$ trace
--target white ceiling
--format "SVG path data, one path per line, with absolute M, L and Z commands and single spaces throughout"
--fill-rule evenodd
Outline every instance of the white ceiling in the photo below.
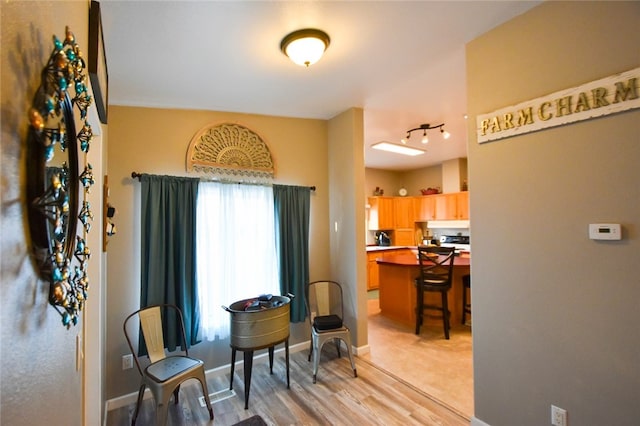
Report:
M 100 0 L 109 76 L 109 104 L 119 105 L 224 111 L 306 118 L 329 119 L 354 106 L 364 109 L 365 165 L 369 167 L 392 170 L 408 170 L 440 163 L 445 160 L 466 156 L 466 122 L 465 43 L 541 2 L 521 1 L 352 1 L 132 1 Z M 290 32 L 307 27 L 322 29 L 330 35 L 331 43 L 323 58 L 309 69 L 295 65 L 279 49 L 281 39 Z M 426 155 L 410 157 L 374 150 L 369 147 L 379 141 L 399 142 L 409 129 L 424 123 L 435 124 L 445 123 L 445 129 L 453 135 L 444 141 L 438 131 L 431 131 Z M 421 147 L 421 132 L 415 132 L 409 143 Z

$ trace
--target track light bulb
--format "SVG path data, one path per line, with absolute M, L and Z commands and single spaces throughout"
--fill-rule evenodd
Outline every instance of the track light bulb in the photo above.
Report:
M 426 133 L 426 129 L 423 134 L 423 138 L 421 139 L 421 143 L 423 144 L 427 144 L 429 141 L 428 137 Z
M 444 139 L 449 139 L 450 135 L 450 133 L 441 128 L 440 130 L 442 134 Z

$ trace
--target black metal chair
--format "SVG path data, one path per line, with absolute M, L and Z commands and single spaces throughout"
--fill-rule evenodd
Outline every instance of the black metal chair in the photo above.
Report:
M 416 278 L 417 301 L 416 312 L 416 326 L 415 333 L 420 334 L 420 327 L 423 323 L 425 311 L 432 310 L 440 311 L 442 315 L 445 338 L 449 340 L 450 320 L 450 313 L 448 307 L 448 292 L 451 288 L 455 253 L 455 249 L 451 247 L 427 246 L 418 246 L 418 256 L 420 268 L 420 276 Z M 424 304 L 424 292 L 439 292 L 441 295 L 441 306 Z
M 471 288 L 471 276 L 468 274 L 462 277 L 463 290 L 462 301 L 462 315 L 461 322 L 464 326 L 466 323 L 466 314 L 471 315 L 471 303 L 470 299 L 471 295 L 470 296 Z
M 339 358 L 341 356 L 340 349 L 341 340 L 345 342 L 354 377 L 357 377 L 357 370 L 352 356 L 350 330 L 343 322 L 343 298 L 341 285 L 334 281 L 314 281 L 308 285 L 306 297 L 307 310 L 311 328 L 311 341 L 308 361 L 313 355 L 313 383 L 316 383 L 320 355 L 323 346 L 328 340 L 333 340 L 336 346 Z
M 214 414 L 210 401 L 207 387 L 203 361 L 195 358 L 189 357 L 186 342 L 184 324 L 181 311 L 176 305 L 163 304 L 142 308 L 133 313 L 126 318 L 123 325 L 124 333 L 138 370 L 141 376 L 141 383 L 138 395 L 136 407 L 132 419 L 132 426 L 135 424 L 146 387 L 150 389 L 156 404 L 156 424 L 162 426 L 166 424 L 167 413 L 169 400 L 173 393 L 175 405 L 179 403 L 178 398 L 181 383 L 189 379 L 195 379 L 200 382 L 206 405 L 209 412 L 210 419 L 214 420 Z M 176 319 L 181 333 L 183 354 L 166 356 L 162 325 L 162 315 L 168 315 L 170 311 Z M 137 327 L 147 347 L 150 364 L 144 368 L 132 342 L 132 337 L 137 335 Z

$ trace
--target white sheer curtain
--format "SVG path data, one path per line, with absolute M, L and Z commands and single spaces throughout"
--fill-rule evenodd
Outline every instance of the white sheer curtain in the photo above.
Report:
M 278 265 L 276 251 L 276 241 L 274 221 L 274 205 L 272 188 L 268 186 L 211 182 L 201 182 L 198 189 L 197 216 L 197 240 L 196 245 L 198 294 L 201 316 L 202 338 L 208 340 L 223 339 L 229 336 L 229 313 L 222 309 L 221 305 L 228 306 L 234 302 L 269 293 L 279 296 Z

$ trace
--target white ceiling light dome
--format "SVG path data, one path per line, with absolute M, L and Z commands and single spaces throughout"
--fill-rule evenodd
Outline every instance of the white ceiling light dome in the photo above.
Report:
M 302 66 L 308 66 L 317 62 L 323 55 L 330 43 L 330 37 L 324 32 L 317 29 L 302 29 L 293 32 L 284 37 L 280 45 L 282 52 L 286 55 L 295 63 Z

